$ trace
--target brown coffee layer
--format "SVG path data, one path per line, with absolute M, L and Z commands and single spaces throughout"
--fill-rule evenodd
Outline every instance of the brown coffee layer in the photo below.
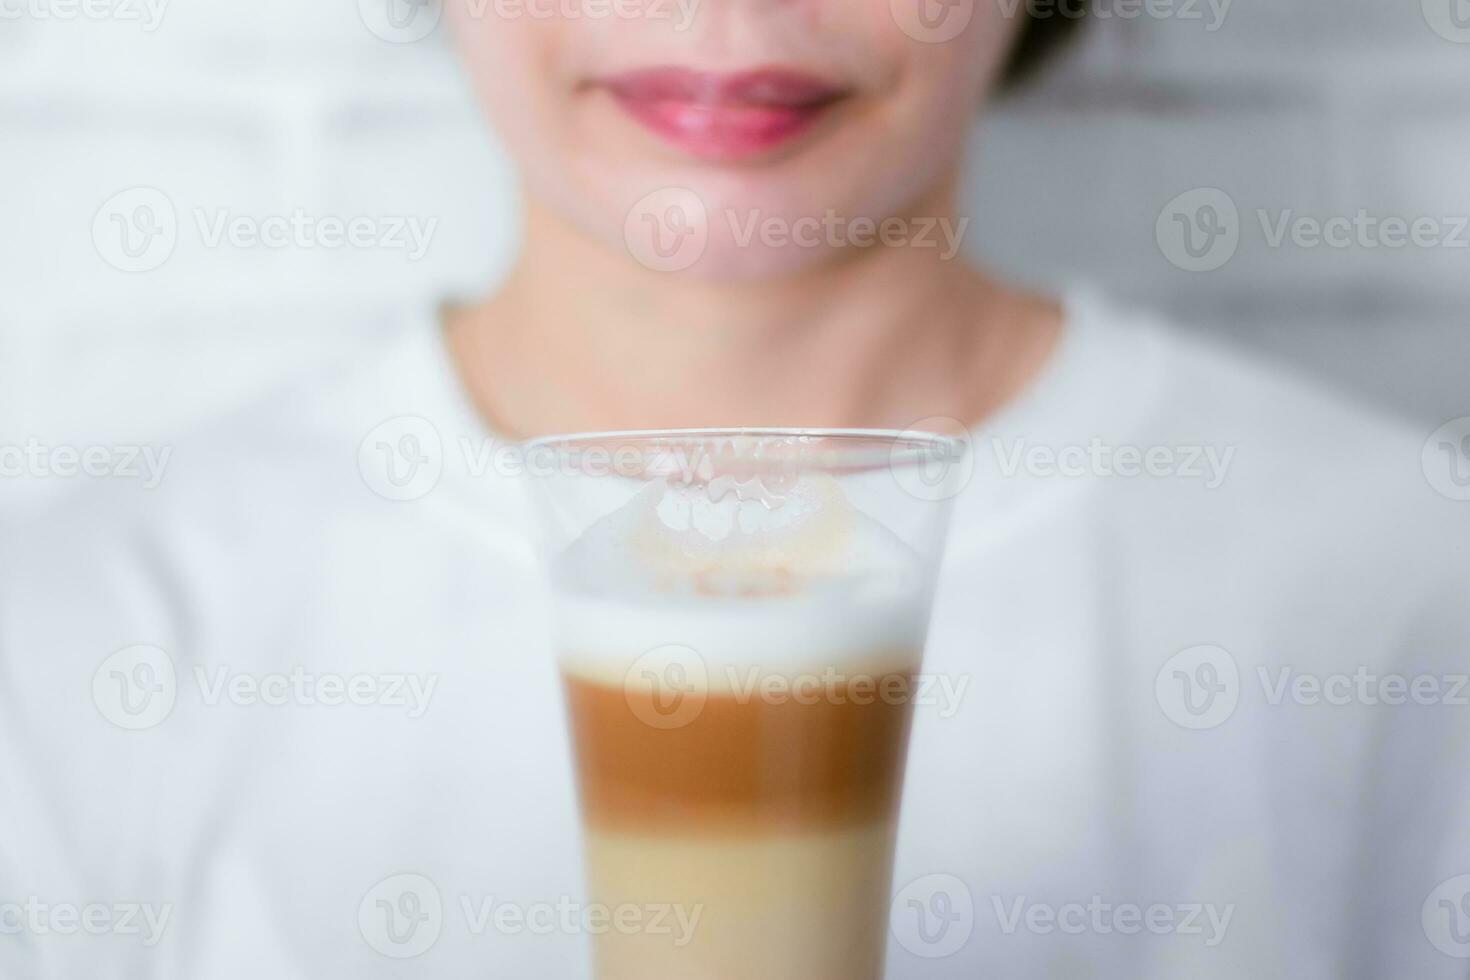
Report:
M 590 824 L 626 831 L 691 834 L 764 832 L 807 829 L 893 818 L 898 804 L 910 722 L 914 675 L 905 671 L 867 674 L 801 691 L 801 696 L 701 692 L 702 704 L 693 716 L 669 728 L 647 722 L 668 711 L 651 690 L 604 684 L 573 673 L 564 673 L 582 808 Z

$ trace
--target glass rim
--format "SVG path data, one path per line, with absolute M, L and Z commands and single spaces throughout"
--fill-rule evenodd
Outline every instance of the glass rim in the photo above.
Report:
M 805 439 L 879 443 L 881 448 L 889 451 L 900 448 L 943 448 L 957 452 L 965 446 L 965 439 L 928 431 L 873 428 L 807 427 L 710 427 L 694 428 L 597 430 L 547 435 L 527 440 L 521 445 L 526 452 L 545 449 L 574 448 L 584 444 L 604 443 L 610 440 L 622 440 L 632 443 L 656 445 L 661 442 L 686 443 L 704 440 L 746 437 L 758 439 Z

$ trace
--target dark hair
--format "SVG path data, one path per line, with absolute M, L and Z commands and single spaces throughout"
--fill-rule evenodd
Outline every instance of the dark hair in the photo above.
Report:
M 1064 0 L 1041 15 L 1029 14 L 1011 51 L 1002 75 L 1002 86 L 1010 90 L 1030 78 L 1053 53 L 1078 32 L 1086 11 L 1086 5 L 1081 3 L 1068 3 Z

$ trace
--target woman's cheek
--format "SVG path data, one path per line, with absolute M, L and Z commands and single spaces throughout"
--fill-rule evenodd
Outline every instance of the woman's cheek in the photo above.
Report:
M 466 8 L 466 0 L 452 0 L 450 7 L 456 45 L 476 98 L 485 111 L 497 135 L 517 158 L 537 131 L 555 127 L 565 108 L 557 105 L 556 79 L 551 67 L 555 64 L 556 34 L 554 22 L 481 16 Z

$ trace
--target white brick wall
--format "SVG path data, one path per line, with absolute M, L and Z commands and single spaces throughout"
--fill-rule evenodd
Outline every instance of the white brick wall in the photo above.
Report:
M 413 296 L 479 292 L 507 265 L 517 225 L 508 164 L 480 124 L 441 33 L 417 44 L 387 44 L 365 29 L 354 0 L 171 0 L 153 31 L 136 22 L 21 16 L 0 24 L 0 442 L 159 438 L 382 329 L 370 312 Z M 970 200 L 979 250 L 1027 281 L 1058 284 L 1081 276 L 1338 379 L 1373 398 L 1434 421 L 1470 412 L 1464 380 L 1470 249 L 1308 249 L 1266 242 L 1254 215 L 1261 209 L 1324 217 L 1366 209 L 1380 216 L 1470 216 L 1470 48 L 1431 29 L 1436 3 L 1470 17 L 1470 0 L 1234 0 L 1214 32 L 1208 0 L 1199 0 L 1203 19 L 1143 17 L 1092 23 L 1087 43 L 1042 85 L 999 109 L 978 131 Z M 403 215 L 439 221 L 429 252 L 417 262 L 395 251 L 206 248 L 193 213 L 289 214 L 298 208 L 317 215 Z M 179 217 L 178 249 L 161 269 L 133 275 L 108 267 L 92 243 L 92 216 L 111 194 L 140 184 L 164 191 Z M 1221 270 L 1199 274 L 1171 266 L 1154 235 L 1161 208 L 1179 193 L 1201 186 L 1225 190 L 1241 213 L 1239 251 Z M 64 0 L 0 0 L 0 11 L 57 10 Z M 1114 12 L 1130 0 L 1088 0 Z M 141 11 L 146 0 L 112 0 Z

